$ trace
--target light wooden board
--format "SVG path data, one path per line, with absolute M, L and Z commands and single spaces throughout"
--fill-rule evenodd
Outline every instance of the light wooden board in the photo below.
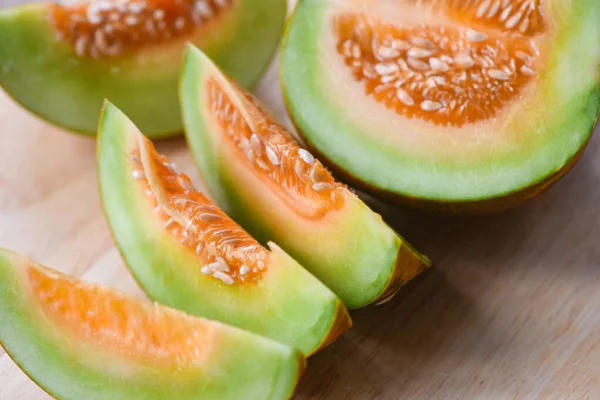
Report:
M 597 133 L 577 167 L 545 194 L 516 209 L 497 215 L 475 218 L 438 216 L 371 203 L 401 232 L 434 260 L 434 268 L 386 305 L 353 312 L 355 327 L 332 346 L 312 358 L 295 397 L 304 399 L 461 399 L 600 399 L 600 138 Z M 121 261 L 102 214 L 97 191 L 94 140 L 72 135 L 37 120 L 0 93 L 0 246 L 19 251 L 59 270 L 142 295 Z M 0 400 L 43 400 L 49 397 L 33 384 L 0 349 Z M 193 165 L 182 138 L 159 142 L 158 147 L 197 181 Z M 285 119 L 274 68 L 271 69 L 257 90 L 258 96 Z

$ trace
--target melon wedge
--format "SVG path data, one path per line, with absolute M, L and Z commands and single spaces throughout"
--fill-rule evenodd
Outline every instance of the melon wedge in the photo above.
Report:
M 205 49 L 219 64 L 246 87 L 253 85 L 269 63 L 281 33 L 287 8 L 285 0 L 86 0 L 75 2 L 45 2 L 19 6 L 0 11 L 0 79 L 0 84 L 8 94 L 27 109 L 49 122 L 75 132 L 94 135 L 103 101 L 106 97 L 123 110 L 151 137 L 169 136 L 181 132 L 182 128 L 177 95 L 177 77 L 185 44 L 191 42 Z
M 50 269 L 20 255 L 0 248 L 0 344 L 29 377 L 55 398 L 63 400 L 165 400 L 286 399 L 290 397 L 305 363 L 301 354 L 287 346 L 263 337 L 213 321 L 192 317 L 179 311 L 144 301 L 112 289 L 84 282 Z
M 264 335 L 295 347 L 308 355 L 326 346 L 352 325 L 347 310 L 334 293 L 304 269 L 274 243 L 269 243 L 270 251 L 261 245 L 193 186 L 188 177 L 175 171 L 175 167 L 156 152 L 153 146 L 123 113 L 108 102 L 101 117 L 98 142 L 98 164 L 100 188 L 105 213 L 117 244 L 131 271 L 147 294 L 156 301 L 193 314 L 217 320 Z
M 393 295 L 403 285 L 430 265 L 429 260 L 416 251 L 400 237 L 356 196 L 343 185 L 335 181 L 328 171 L 308 152 L 300 147 L 287 131 L 256 100 L 243 91 L 219 70 L 204 53 L 190 45 L 186 54 L 181 79 L 180 92 L 187 139 L 204 181 L 220 206 L 261 241 L 274 240 L 337 294 L 349 308 L 359 308 Z
M 310 147 L 334 170 L 361 187 L 385 198 L 422 208 L 470 213 L 497 211 L 513 206 L 539 193 L 566 173 L 583 152 L 600 110 L 600 3 L 596 0 L 433 0 L 417 1 L 355 0 L 335 1 L 305 0 L 298 4 L 282 41 L 281 80 L 286 104 L 297 128 Z

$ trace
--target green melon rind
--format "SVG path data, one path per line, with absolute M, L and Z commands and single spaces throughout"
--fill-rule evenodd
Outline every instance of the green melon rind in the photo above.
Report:
M 142 58 L 135 55 L 114 59 L 78 59 L 70 45 L 59 40 L 53 26 L 48 19 L 48 3 L 39 3 L 0 10 L 0 76 L 0 84 L 8 94 L 30 111 L 51 123 L 82 134 L 94 135 L 103 101 L 107 98 L 127 113 L 148 136 L 156 138 L 180 133 L 182 128 L 177 93 L 177 79 L 184 43 L 175 48 L 167 45 L 144 51 Z M 216 61 L 245 87 L 251 87 L 266 68 L 276 48 L 278 39 L 282 30 L 287 8 L 285 0 L 239 0 L 231 11 L 220 19 L 210 33 L 203 32 L 190 40 L 196 43 L 202 40 L 202 46 Z
M 191 314 L 221 321 L 269 337 L 297 348 L 308 355 L 319 349 L 332 327 L 338 319 L 337 310 L 340 301 L 332 292 L 274 244 L 270 244 L 275 265 L 271 265 L 259 283 L 229 286 L 212 277 L 200 273 L 200 266 L 194 254 L 182 245 L 172 236 L 166 233 L 138 181 L 132 177 L 133 168 L 130 158 L 131 151 L 137 147 L 136 128 L 126 116 L 114 106 L 108 103 L 101 117 L 98 142 L 98 166 L 100 190 L 106 217 L 116 242 L 129 268 L 145 292 L 156 301 L 185 311 Z
M 412 255 L 413 262 L 420 265 L 417 269 L 422 270 L 429 266 L 429 260 L 416 252 L 357 197 L 347 192 L 345 198 L 345 207 L 340 211 L 331 213 L 321 221 L 307 223 L 284 206 L 278 208 L 266 203 L 257 192 L 269 190 L 257 177 L 241 176 L 248 169 L 243 161 L 239 161 L 236 155 L 229 152 L 227 145 L 220 142 L 205 110 L 210 110 L 204 99 L 202 89 L 207 78 L 222 76 L 206 56 L 199 50 L 191 46 L 187 50 L 181 76 L 180 91 L 186 136 L 203 180 L 220 207 L 261 241 L 274 240 L 337 294 L 348 308 L 360 308 L 380 299 L 392 277 L 402 269 L 403 265 L 395 265 L 398 255 L 407 251 Z
M 216 326 L 217 337 L 210 354 L 200 367 L 175 370 L 148 365 L 142 362 L 117 356 L 93 343 L 79 339 L 45 315 L 25 287 L 19 268 L 36 263 L 19 255 L 0 249 L 0 344 L 23 371 L 42 388 L 54 397 L 65 400 L 102 400 L 107 399 L 156 400 L 245 399 L 287 399 L 291 396 L 300 373 L 304 366 L 303 357 L 296 351 L 282 344 L 248 332 L 212 321 L 206 321 Z
M 369 189 L 374 188 L 396 196 L 444 202 L 468 202 L 490 199 L 511 194 L 541 182 L 561 169 L 573 158 L 589 139 L 600 108 L 600 80 L 597 75 L 600 62 L 600 26 L 597 20 L 600 13 L 600 3 L 594 0 L 577 0 L 570 2 L 552 1 L 557 33 L 541 87 L 543 103 L 521 124 L 523 143 L 514 147 L 506 154 L 482 157 L 477 162 L 467 163 L 462 159 L 440 161 L 434 157 L 427 158 L 413 154 L 409 148 L 401 150 L 377 142 L 373 135 L 358 129 L 344 113 L 354 113 L 361 110 L 347 110 L 342 99 L 332 100 L 328 93 L 335 80 L 325 82 L 320 60 L 320 40 L 329 26 L 325 18 L 327 8 L 336 3 L 317 0 L 302 0 L 298 5 L 286 29 L 282 43 L 281 76 L 284 98 L 294 121 L 307 142 L 332 163 Z

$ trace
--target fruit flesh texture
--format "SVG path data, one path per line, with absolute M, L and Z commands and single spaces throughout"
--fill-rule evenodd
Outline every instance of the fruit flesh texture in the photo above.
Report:
M 459 127 L 494 117 L 498 105 L 513 99 L 526 84 L 533 79 L 535 47 L 527 38 L 498 35 L 494 37 L 472 30 L 453 30 L 440 26 L 425 30 L 421 27 L 401 29 L 365 16 L 350 13 L 337 16 L 333 21 L 339 42 L 337 51 L 344 57 L 345 64 L 352 69 L 357 80 L 364 82 L 366 93 L 396 112 L 410 118 L 421 119 L 437 125 L 451 125 Z M 455 47 L 461 48 L 459 52 L 452 52 Z M 380 47 L 374 47 L 372 43 L 381 43 Z M 363 26 L 357 31 L 356 26 Z
M 202 266 L 201 272 L 214 277 L 229 285 L 237 284 L 241 285 L 258 282 L 267 271 L 269 254 L 267 250 L 263 247 L 201 193 L 195 190 L 189 178 L 184 174 L 178 174 L 166 158 L 157 154 L 152 144 L 147 140 L 141 140 L 139 144 L 140 150 L 132 152 L 133 164 L 136 169 L 133 174 L 148 191 L 147 195 L 155 213 L 174 237 L 190 251 L 195 252 Z
M 485 203 L 501 196 L 514 205 L 514 196 L 528 197 L 561 175 L 581 151 L 588 139 L 600 108 L 600 89 L 597 72 L 600 56 L 600 29 L 592 15 L 598 15 L 598 3 L 589 0 L 532 2 L 533 7 L 524 8 L 520 1 L 502 1 L 496 10 L 496 1 L 457 2 L 428 2 L 428 7 L 408 1 L 398 6 L 371 3 L 369 10 L 362 1 L 350 1 L 341 6 L 308 0 L 299 5 L 286 33 L 282 46 L 282 82 L 285 100 L 296 124 L 311 147 L 324 155 L 331 165 L 363 186 L 389 198 L 403 200 L 413 205 L 429 203 L 469 210 L 471 202 Z M 357 37 L 385 42 L 387 36 L 390 46 L 386 45 L 379 72 L 373 73 L 375 48 L 368 49 Z M 385 70 L 390 60 L 400 67 L 391 73 Z M 301 68 L 296 67 L 301 54 L 307 54 Z M 411 62 L 412 77 L 405 72 L 409 58 Z M 479 102 L 477 107 L 465 102 L 471 97 Z M 421 21 L 424 28 L 410 21 Z M 487 4 L 484 14 L 478 9 Z
M 109 103 L 104 110 L 99 129 L 98 161 L 100 189 L 106 216 L 116 241 L 130 269 L 146 293 L 157 301 L 193 314 L 225 322 L 272 338 L 297 348 L 308 355 L 327 345 L 350 327 L 351 322 L 346 309 L 337 297 L 276 245 L 269 242 L 270 252 L 262 247 L 205 197 L 193 189 L 187 176 L 172 172 L 173 167 L 155 153 L 152 146 L 121 111 Z M 246 275 L 241 269 L 247 267 Z
M 287 131 L 268 114 L 257 101 L 231 83 L 200 50 L 190 47 L 187 52 L 181 79 L 182 108 L 188 141 L 205 183 L 220 206 L 224 209 L 261 241 L 275 240 L 337 294 L 349 308 L 359 308 L 393 294 L 405 283 L 429 266 L 429 260 L 416 252 L 348 189 L 334 180 L 330 173 L 306 151 L 300 148 Z
M 111 289 L 87 283 L 46 268 L 22 256 L 0 249 L 0 343 L 17 364 L 41 387 L 53 396 L 62 399 L 216 399 L 288 399 L 305 364 L 303 358 L 297 351 L 279 343 L 217 322 L 195 318 L 160 305 L 149 303 Z
M 223 1 L 205 0 L 173 2 L 162 0 L 130 0 L 126 1 L 95 1 L 66 7 L 49 3 L 32 4 L 0 11 L 0 37 L 11 39 L 0 42 L 0 84 L 13 98 L 35 114 L 51 123 L 79 133 L 94 135 L 102 103 L 106 97 L 120 107 L 151 137 L 166 136 L 181 132 L 181 121 L 177 97 L 177 80 L 183 48 L 187 42 L 192 42 L 203 48 L 246 87 L 253 85 L 268 64 L 283 26 L 287 3 L 283 0 L 229 0 Z M 201 13 L 198 4 L 205 4 Z

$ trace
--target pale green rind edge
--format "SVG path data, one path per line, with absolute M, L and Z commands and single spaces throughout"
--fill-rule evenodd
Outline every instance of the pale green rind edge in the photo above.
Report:
M 61 42 L 47 16 L 48 2 L 16 7 L 0 11 L 0 67 L 0 84 L 13 99 L 46 121 L 74 132 L 94 135 L 103 101 L 107 98 L 126 112 L 147 135 L 156 138 L 180 133 L 182 128 L 177 93 L 177 81 L 182 51 L 168 51 L 164 55 L 159 47 L 155 50 L 145 52 L 142 58 L 136 55 L 115 60 L 78 59 L 71 46 Z M 277 47 L 277 42 L 283 28 L 287 8 L 285 0 L 238 0 L 234 11 L 222 19 L 215 31 L 202 32 L 203 48 L 216 59 L 219 64 L 246 87 L 252 86 L 267 67 Z
M 202 274 L 196 256 L 167 233 L 154 213 L 144 192 L 133 177 L 130 153 L 136 143 L 133 134 L 136 128 L 124 114 L 108 103 L 100 121 L 98 144 L 98 168 L 100 191 L 106 217 L 115 240 L 130 270 L 146 293 L 158 302 L 183 310 L 192 314 L 216 320 L 258 333 L 290 345 L 309 355 L 315 351 L 326 337 L 336 318 L 336 306 L 339 301 L 332 292 L 302 268 L 298 263 L 281 251 L 273 250 L 276 265 L 270 267 L 260 283 L 229 286 L 212 277 Z
M 327 7 L 336 3 L 319 0 L 300 0 L 295 12 L 288 24 L 281 46 L 281 78 L 284 97 L 290 113 L 306 140 L 333 163 L 366 185 L 393 194 L 437 201 L 478 201 L 507 195 L 541 182 L 558 171 L 573 158 L 588 140 L 600 109 L 600 85 L 598 75 L 600 60 L 600 25 L 598 21 L 600 2 L 593 0 L 579 0 L 568 2 L 553 1 L 556 11 L 558 32 L 549 61 L 547 75 L 553 78 L 541 83 L 545 99 L 535 112 L 528 111 L 529 125 L 523 124 L 520 136 L 528 139 L 512 148 L 508 154 L 485 158 L 473 163 L 466 163 L 462 157 L 453 161 L 416 156 L 407 149 L 402 153 L 392 146 L 383 146 L 368 132 L 362 132 L 342 115 L 346 111 L 343 98 L 336 104 L 327 95 L 333 82 L 323 82 L 319 59 L 322 30 L 329 27 L 325 19 Z
M 277 400 L 290 398 L 304 365 L 303 359 L 298 352 L 282 344 L 242 330 L 210 321 L 217 329 L 217 341 L 205 363 L 193 369 L 171 370 L 120 358 L 91 342 L 82 342 L 65 332 L 42 313 L 24 288 L 22 280 L 18 274 L 18 264 L 26 265 L 34 262 L 0 248 L 0 344 L 29 377 L 55 398 L 63 400 L 103 400 L 107 399 L 148 400 L 198 400 L 202 399 L 211 400 L 268 399 Z
M 219 205 L 239 223 L 247 229 L 260 241 L 274 240 L 337 294 L 348 308 L 360 308 L 373 302 L 382 294 L 394 271 L 397 256 L 401 246 L 408 246 L 382 219 L 355 196 L 348 196 L 343 210 L 335 213 L 334 219 L 308 223 L 303 226 L 294 225 L 297 220 L 283 211 L 279 214 L 256 198 L 251 199 L 252 190 L 259 191 L 265 187 L 254 187 L 233 172 L 231 166 L 238 161 L 224 154 L 214 135 L 218 135 L 207 118 L 205 111 L 211 108 L 205 104 L 202 94 L 203 83 L 206 77 L 218 72 L 209 59 L 199 50 L 190 46 L 187 50 L 182 71 L 180 87 L 181 104 L 187 140 L 204 182 Z M 338 248 L 332 255 L 331 248 Z M 415 252 L 415 257 L 422 257 Z M 423 263 L 428 264 L 424 257 Z

